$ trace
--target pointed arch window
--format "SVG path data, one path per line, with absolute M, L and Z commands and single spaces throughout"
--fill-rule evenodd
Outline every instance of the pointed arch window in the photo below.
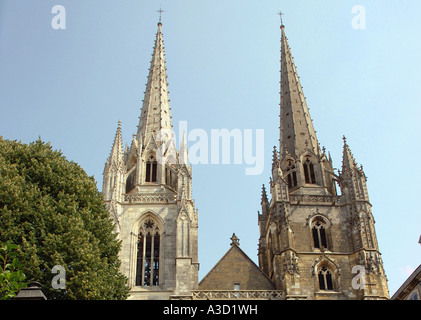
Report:
M 138 236 L 137 255 L 136 278 L 136 286 L 142 286 L 146 287 L 159 285 L 160 250 L 160 231 L 156 224 L 152 219 L 148 219 L 141 225 Z
M 313 223 L 312 228 L 312 232 L 314 247 L 317 248 L 327 248 L 327 242 L 326 229 L 324 221 L 320 219 L 318 219 Z
M 319 270 L 318 275 L 319 289 L 322 290 L 328 290 L 332 291 L 333 289 L 333 281 L 332 272 L 325 266 L 324 266 Z
M 314 171 L 314 166 L 309 157 L 307 157 L 303 164 L 304 173 L 305 179 L 305 183 L 312 184 L 316 184 L 315 172 Z
M 146 163 L 146 171 L 145 182 L 156 182 L 157 180 L 157 162 L 153 156 L 150 156 Z

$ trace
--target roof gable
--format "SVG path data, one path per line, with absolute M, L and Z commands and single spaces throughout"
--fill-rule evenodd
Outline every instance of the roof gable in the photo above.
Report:
M 199 290 L 234 290 L 234 284 L 240 284 L 240 290 L 274 290 L 274 285 L 272 282 L 262 271 L 247 255 L 238 245 L 232 244 L 230 249 L 225 254 L 199 283 Z

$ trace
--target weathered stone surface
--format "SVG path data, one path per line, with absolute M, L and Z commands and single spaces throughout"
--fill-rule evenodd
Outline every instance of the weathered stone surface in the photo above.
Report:
M 242 251 L 238 245 L 232 245 L 228 251 L 200 282 L 199 285 L 199 290 L 234 290 L 235 284 L 238 290 L 274 290 L 274 285 L 271 281 L 247 255 Z
M 169 135 L 164 135 L 172 129 L 169 103 L 162 30 L 162 24 L 158 22 L 158 29 L 137 134 L 133 136 L 132 145 L 123 152 L 121 125 L 120 121 L 110 156 L 104 168 L 103 191 L 105 202 L 115 223 L 115 229 L 122 244 L 120 253 L 121 271 L 128 277 L 128 284 L 131 288 L 130 299 L 166 299 L 191 296 L 191 290 L 197 288 L 198 278 L 198 218 L 191 195 L 192 171 L 185 161 L 178 161 L 187 157 L 187 148 L 184 141 L 180 147 L 179 153 Z

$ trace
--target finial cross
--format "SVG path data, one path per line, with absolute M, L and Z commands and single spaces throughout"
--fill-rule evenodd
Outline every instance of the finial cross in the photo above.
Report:
M 159 21 L 161 24 L 162 13 L 166 12 L 163 10 L 162 11 L 162 6 L 160 6 L 160 9 L 155 12 L 158 12 L 159 14 Z
M 240 240 L 235 234 L 234 232 L 232 236 L 230 239 L 231 241 L 232 239 L 231 246 L 235 245 L 238 246 L 239 246 L 239 240 Z
M 279 13 L 276 13 L 280 16 L 281 24 L 282 26 L 283 24 L 283 20 L 282 16 L 285 14 L 283 13 L 282 12 L 280 9 Z

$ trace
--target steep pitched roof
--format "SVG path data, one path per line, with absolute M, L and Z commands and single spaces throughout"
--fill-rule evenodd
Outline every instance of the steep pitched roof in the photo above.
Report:
M 233 242 L 230 249 L 225 254 L 199 283 L 199 290 L 234 290 L 234 284 L 240 284 L 240 290 L 274 290 L 274 285 L 272 282 L 263 272 L 247 255 L 239 246 L 238 243 Z

